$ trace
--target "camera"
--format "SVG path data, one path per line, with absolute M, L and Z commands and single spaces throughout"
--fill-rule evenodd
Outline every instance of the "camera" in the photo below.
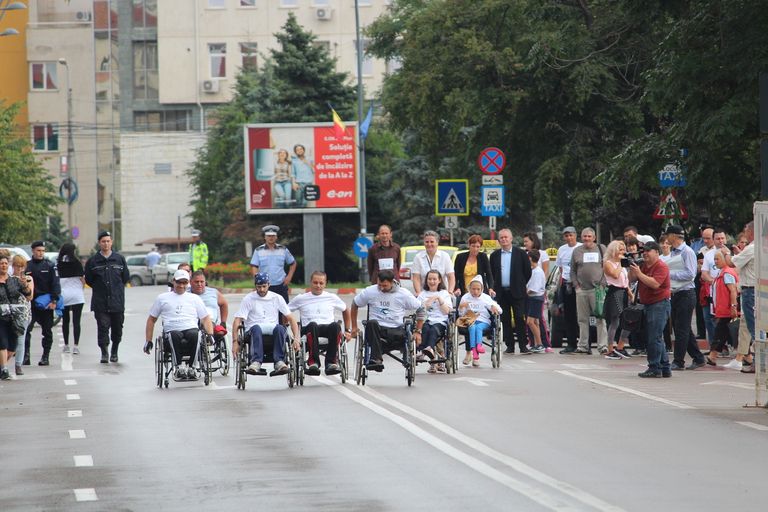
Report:
M 626 253 L 620 262 L 622 267 L 627 268 L 633 263 L 639 266 L 643 265 L 644 261 L 643 254 L 643 250 L 639 248 L 638 252 Z

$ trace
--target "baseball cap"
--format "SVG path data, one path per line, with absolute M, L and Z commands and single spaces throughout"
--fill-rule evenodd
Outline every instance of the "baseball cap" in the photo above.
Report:
M 176 271 L 173 276 L 174 281 L 185 280 L 189 281 L 190 280 L 190 276 L 188 272 L 186 270 L 180 269 L 181 270 L 176 270 Z
M 658 243 L 654 241 L 648 241 L 650 242 L 646 242 L 643 246 L 644 251 L 650 250 L 654 250 L 660 252 L 660 247 Z
M 638 235 L 637 238 L 638 241 L 643 244 L 648 244 L 646 243 L 651 242 L 655 241 L 653 237 L 649 235 Z
M 570 233 L 577 233 L 576 228 L 573 226 L 568 226 L 564 228 L 562 232 L 563 234 Z

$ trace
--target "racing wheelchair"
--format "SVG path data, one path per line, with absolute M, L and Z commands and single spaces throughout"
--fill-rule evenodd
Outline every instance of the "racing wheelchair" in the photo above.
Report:
M 293 335 L 289 328 L 287 333 L 284 351 L 288 371 L 286 375 L 289 388 L 293 388 L 296 385 L 303 385 L 304 379 L 304 346 L 297 352 L 293 346 Z M 236 333 L 239 349 L 235 359 L 235 382 L 237 389 L 244 390 L 249 375 L 246 371 L 250 363 L 251 349 L 250 336 L 246 334 L 243 323 L 241 323 Z M 274 363 L 272 352 L 273 335 L 269 334 L 263 334 L 264 348 L 264 363 Z M 262 368 L 256 376 L 263 376 L 267 375 L 266 369 Z
M 404 319 L 405 338 L 401 346 L 396 346 L 383 338 L 380 340 L 382 351 L 382 355 L 388 355 L 393 359 L 401 363 L 405 369 L 405 377 L 409 388 L 415 380 L 416 368 L 416 349 L 413 334 L 415 322 L 415 315 L 411 315 Z M 368 377 L 369 370 L 367 368 L 370 358 L 370 347 L 365 343 L 364 332 L 359 331 L 355 343 L 355 363 L 356 369 L 355 378 L 357 385 L 364 385 Z M 393 352 L 399 351 L 403 354 L 401 358 Z M 363 322 L 364 327 L 367 321 Z
M 491 362 L 493 368 L 499 368 L 501 359 L 501 345 L 503 338 L 503 329 L 500 315 L 497 313 L 491 313 L 491 322 L 489 327 L 484 333 L 482 344 L 491 349 Z M 464 343 L 469 344 L 469 332 L 467 327 L 457 327 L 456 332 L 464 337 Z M 458 369 L 458 350 L 454 350 L 453 358 L 454 372 Z M 453 346 L 458 347 L 458 342 Z
M 154 347 L 156 384 L 158 388 L 168 388 L 171 379 L 177 382 L 188 382 L 193 379 L 184 379 L 178 378 L 174 375 L 173 350 L 169 333 L 164 332 L 155 339 Z M 196 358 L 197 363 L 194 368 L 198 372 L 203 376 L 203 381 L 206 386 L 212 381 L 211 358 L 210 359 L 209 345 L 214 343 L 213 339 L 203 331 L 199 329 L 196 351 Z M 180 359 L 188 361 L 188 357 L 185 356 Z

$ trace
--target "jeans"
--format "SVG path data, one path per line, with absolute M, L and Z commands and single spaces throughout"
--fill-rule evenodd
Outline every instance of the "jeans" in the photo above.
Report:
M 671 320 L 675 336 L 673 362 L 679 366 L 684 366 L 686 352 L 692 357 L 693 361 L 699 363 L 704 361 L 704 357 L 699 348 L 694 334 L 691 329 L 691 322 L 695 306 L 697 302 L 697 297 L 694 289 L 684 290 L 672 294 L 671 305 Z
M 483 335 L 486 330 L 490 329 L 490 324 L 476 320 L 473 324 L 469 326 L 468 330 L 469 334 L 469 343 L 471 350 L 482 344 L 483 340 Z
M 369 361 L 373 361 L 382 362 L 382 341 L 384 341 L 384 350 L 388 351 L 395 350 L 405 351 L 405 346 L 406 332 L 404 327 L 391 327 L 381 326 L 377 320 L 370 320 L 366 322 L 364 330 L 364 337 L 366 345 L 370 348 L 370 354 Z
M 416 349 L 421 350 L 428 348 L 434 349 L 439 339 L 445 335 L 447 328 L 446 324 L 438 323 L 433 324 L 427 320 L 422 327 L 422 342 L 418 348 Z
M 262 326 L 256 323 L 249 331 L 251 346 L 251 352 L 250 363 L 264 361 L 264 347 L 263 330 L 269 331 L 269 326 Z M 285 357 L 284 345 L 287 336 L 287 332 L 285 326 L 278 324 L 273 327 L 271 333 L 273 344 L 273 362 L 282 361 Z
M 19 335 L 17 341 L 17 349 L 15 355 L 15 362 L 16 366 L 22 366 L 25 355 L 26 354 L 25 349 L 25 335 Z
M 191 368 L 195 365 L 199 342 L 199 329 L 194 328 L 181 331 L 169 331 L 167 334 L 170 340 L 172 355 L 173 365 L 177 366 L 181 364 L 184 357 L 188 357 L 188 363 Z
M 341 327 L 336 321 L 329 324 L 318 324 L 315 322 L 311 322 L 302 328 L 301 334 L 306 335 L 306 339 L 309 353 L 308 362 L 309 365 L 317 364 L 319 367 L 320 359 L 319 338 L 324 336 L 328 341 L 326 347 L 325 366 L 336 363 Z
M 702 307 L 704 321 L 706 333 L 707 340 L 711 346 L 714 341 L 714 335 L 716 319 L 711 313 L 710 306 L 708 305 Z
M 670 365 L 664 343 L 663 332 L 671 307 L 670 300 L 666 299 L 652 304 L 645 305 L 645 325 L 647 337 L 646 341 L 647 345 L 647 353 L 648 369 L 657 373 L 665 372 L 670 372 Z
M 754 288 L 749 288 L 743 287 L 741 293 L 741 304 L 743 316 L 752 339 L 755 340 L 755 292 Z

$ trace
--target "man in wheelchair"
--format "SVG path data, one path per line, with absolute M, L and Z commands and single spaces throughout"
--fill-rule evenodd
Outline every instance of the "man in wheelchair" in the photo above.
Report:
M 351 308 L 351 313 L 353 329 L 352 336 L 358 335 L 357 316 L 359 308 L 368 306 L 368 320 L 365 325 L 364 334 L 365 344 L 370 347 L 370 357 L 366 366 L 368 370 L 381 372 L 384 368 L 382 356 L 381 340 L 385 341 L 387 349 L 403 349 L 406 336 L 406 332 L 403 319 L 407 311 L 416 310 L 417 314 L 416 328 L 414 332 L 414 340 L 417 347 L 421 342 L 421 329 L 424 322 L 424 309 L 421 303 L 413 294 L 397 285 L 394 280 L 394 273 L 390 270 L 383 270 L 378 273 L 378 283 L 366 288 L 354 298 Z
M 240 324 L 244 323 L 246 338 L 251 344 L 250 363 L 246 372 L 252 375 L 257 375 L 261 373 L 261 367 L 264 360 L 264 335 L 272 336 L 274 369 L 270 376 L 284 375 L 290 371 L 285 361 L 285 352 L 284 347 L 287 336 L 286 326 L 280 323 L 280 313 L 290 324 L 293 335 L 294 350 L 300 350 L 298 325 L 283 297 L 276 293 L 269 291 L 269 276 L 262 271 L 254 275 L 255 291 L 248 294 L 243 300 L 233 322 L 233 332 L 238 333 Z M 236 356 L 239 350 L 239 340 L 235 338 L 233 345 L 233 352 Z
M 173 291 L 160 294 L 156 299 L 150 309 L 146 324 L 146 341 L 144 347 L 144 353 L 149 354 L 153 345 L 152 338 L 155 325 L 158 318 L 162 316 L 164 337 L 170 340 L 170 347 L 174 369 L 174 378 L 181 380 L 192 380 L 197 379 L 197 374 L 194 368 L 198 351 L 200 324 L 207 335 L 212 335 L 213 327 L 209 313 L 199 296 L 186 292 L 190 281 L 189 273 L 184 270 L 177 270 L 173 277 Z M 184 357 L 188 357 L 188 363 L 186 367 L 182 364 Z
M 301 334 L 306 336 L 309 354 L 306 375 L 320 375 L 319 337 L 324 337 L 328 339 L 325 358 L 325 369 L 326 375 L 335 375 L 340 373 L 341 369 L 337 361 L 338 343 L 341 329 L 339 324 L 335 321 L 334 310 L 342 311 L 345 328 L 345 340 L 351 339 L 350 316 L 347 306 L 338 296 L 324 291 L 327 283 L 327 276 L 325 272 L 315 270 L 311 275 L 311 291 L 297 296 L 288 304 L 291 311 L 299 311 L 302 325 Z

